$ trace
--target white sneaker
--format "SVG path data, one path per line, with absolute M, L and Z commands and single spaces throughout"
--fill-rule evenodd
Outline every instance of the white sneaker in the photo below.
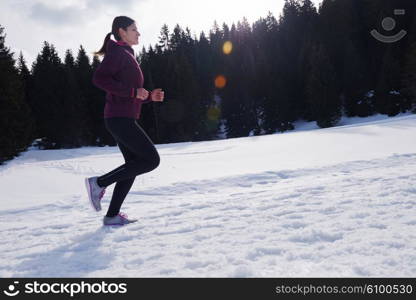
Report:
M 91 177 L 85 179 L 85 182 L 90 203 L 92 206 L 96 211 L 100 211 L 101 209 L 101 200 L 104 195 L 105 191 L 105 188 L 98 186 L 97 181 L 97 177 Z
M 119 214 L 113 217 L 110 217 L 104 216 L 103 221 L 103 225 L 123 225 L 136 222 L 139 220 L 133 219 L 128 219 L 126 214 L 120 212 Z

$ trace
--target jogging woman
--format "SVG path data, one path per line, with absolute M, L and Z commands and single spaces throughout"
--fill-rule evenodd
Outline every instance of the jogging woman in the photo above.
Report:
M 152 141 L 136 121 L 140 116 L 142 104 L 153 101 L 162 102 L 165 94 L 160 88 L 153 90 L 150 94 L 143 86 L 144 78 L 140 67 L 136 59 L 132 45 L 138 45 L 139 34 L 134 20 L 125 16 L 118 16 L 113 20 L 111 32 L 106 35 L 102 49 L 94 54 L 105 56 L 93 75 L 93 84 L 106 92 L 106 102 L 104 110 L 104 123 L 106 128 L 114 138 L 125 160 L 125 164 L 101 176 L 86 178 L 85 182 L 90 202 L 96 211 L 101 211 L 101 200 L 107 187 L 116 182 L 108 210 L 103 219 L 103 225 L 124 225 L 138 220 L 128 219 L 126 214 L 120 212 L 120 208 L 134 181 L 136 176 L 149 172 L 157 168 L 160 162 L 160 157 Z M 110 39 L 112 33 L 117 41 Z

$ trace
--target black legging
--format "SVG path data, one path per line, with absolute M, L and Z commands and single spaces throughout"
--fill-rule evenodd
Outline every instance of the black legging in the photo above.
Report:
M 99 186 L 106 187 L 116 182 L 108 211 L 106 215 L 112 217 L 118 214 L 122 204 L 130 189 L 133 184 L 135 177 L 141 174 L 149 172 L 157 168 L 160 162 L 160 157 L 152 141 L 145 132 L 133 118 L 117 117 L 105 119 L 105 125 L 107 129 L 115 139 L 123 155 L 126 164 L 124 164 L 106 174 L 99 177 L 97 182 Z

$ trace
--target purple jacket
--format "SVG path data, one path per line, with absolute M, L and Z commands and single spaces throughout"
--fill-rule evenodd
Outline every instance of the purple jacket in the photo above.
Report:
M 106 102 L 104 110 L 104 118 L 119 117 L 126 117 L 139 119 L 141 110 L 141 104 L 151 102 L 150 93 L 148 98 L 144 100 L 136 98 L 138 88 L 142 88 L 144 80 L 141 69 L 134 55 L 134 50 L 128 44 L 121 41 L 117 42 L 110 39 L 107 43 L 106 48 L 106 55 L 96 70 L 93 75 L 93 84 L 101 89 L 106 91 Z

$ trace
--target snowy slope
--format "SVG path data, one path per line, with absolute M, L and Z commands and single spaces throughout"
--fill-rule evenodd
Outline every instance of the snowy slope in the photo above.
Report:
M 94 213 L 87 202 L 83 179 L 87 177 L 106 173 L 124 162 L 117 147 L 88 147 L 70 150 L 30 150 L 0 168 L 0 239 L 0 277 L 251 277 L 267 277 L 416 276 L 416 115 L 406 114 L 393 118 L 379 116 L 363 119 L 343 119 L 340 126 L 328 129 L 316 129 L 315 123 L 298 123 L 296 131 L 280 134 L 205 142 L 157 145 L 161 158 L 161 165 L 155 171 L 138 177 L 123 206 L 123 211 L 141 221 L 121 228 L 105 228 L 100 224 L 109 203 L 113 186 L 109 187 L 103 201 L 103 212 Z

